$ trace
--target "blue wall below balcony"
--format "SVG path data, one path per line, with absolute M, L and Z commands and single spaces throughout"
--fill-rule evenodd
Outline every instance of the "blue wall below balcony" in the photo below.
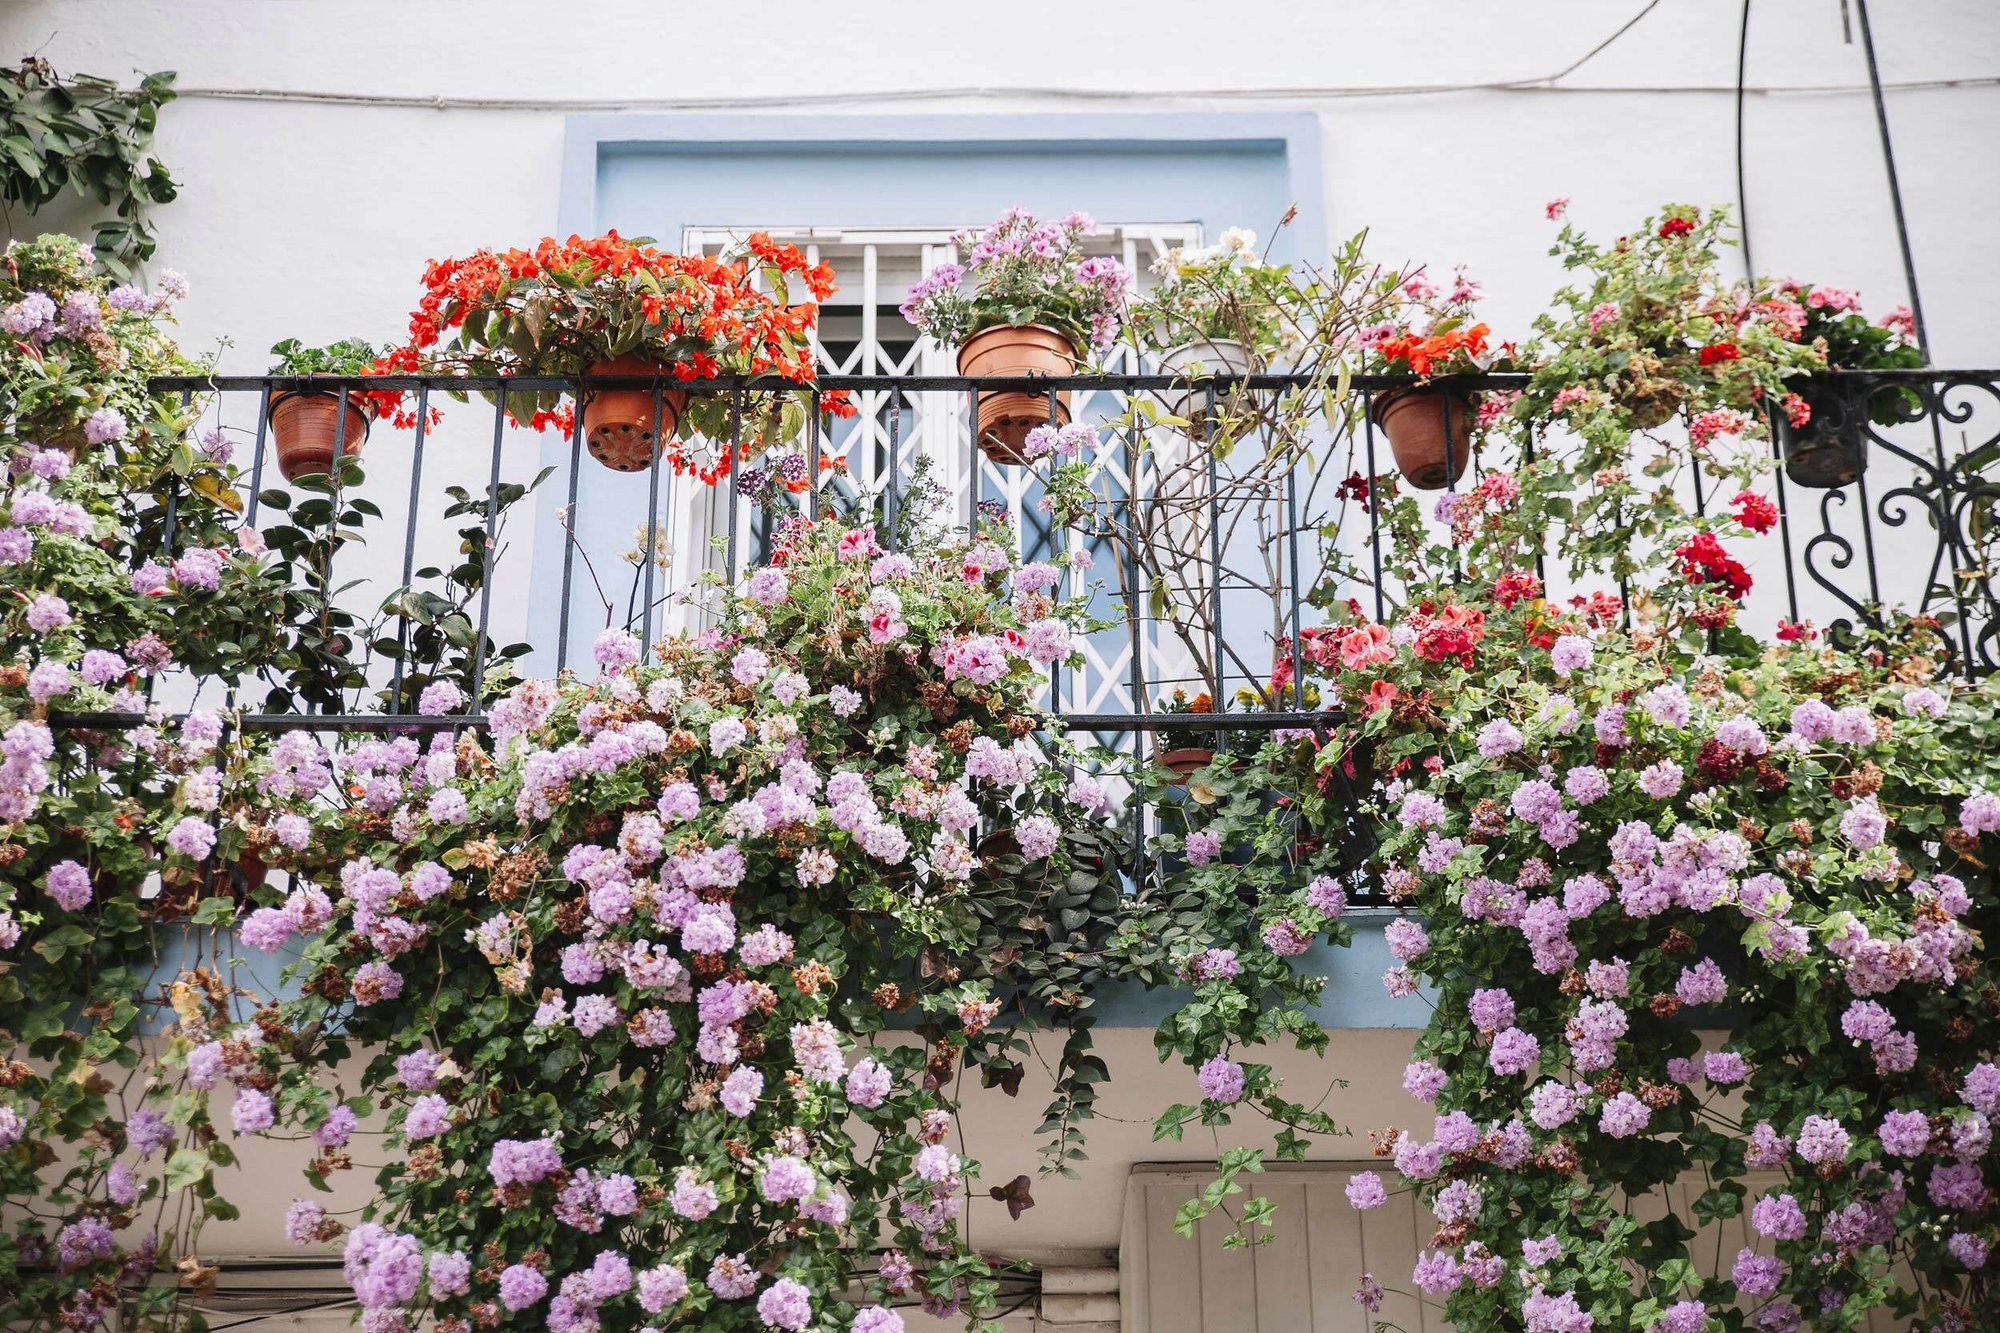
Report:
M 889 117 L 710 115 L 577 116 L 569 122 L 559 214 L 560 230 L 590 235 L 612 228 L 677 249 L 686 226 L 953 226 L 987 221 L 1015 204 L 1049 216 L 1076 209 L 1119 222 L 1200 223 L 1211 240 L 1229 225 L 1250 226 L 1267 237 L 1290 204 L 1301 204 L 1300 221 L 1279 234 L 1272 254 L 1283 260 L 1322 257 L 1320 152 L 1316 119 L 1308 114 L 1142 114 Z M 536 675 L 554 672 L 565 539 L 558 512 L 566 503 L 570 442 L 551 438 L 543 442 L 543 463 L 558 472 L 538 493 L 528 639 L 537 649 L 525 666 Z M 641 479 L 600 468 L 585 455 L 579 470 L 574 530 L 599 571 L 624 572 L 618 556 L 645 519 L 647 490 Z M 584 664 L 603 617 L 579 560 L 575 564 L 567 661 Z M 688 507 L 685 492 L 661 499 L 663 517 Z

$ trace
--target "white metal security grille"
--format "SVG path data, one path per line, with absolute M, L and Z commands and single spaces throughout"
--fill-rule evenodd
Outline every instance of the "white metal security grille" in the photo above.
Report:
M 685 229 L 681 243 L 686 253 L 719 253 L 759 229 L 804 251 L 810 261 L 832 263 L 842 287 L 821 309 L 819 360 L 827 373 L 874 375 L 955 375 L 955 352 L 920 338 L 898 311 L 910 288 L 937 264 L 959 258 L 951 239 L 959 227 L 878 228 L 699 226 Z M 967 395 L 929 390 L 906 395 L 896 404 L 885 391 L 857 393 L 857 417 L 836 423 L 822 446 L 823 457 L 845 459 L 850 494 L 880 494 L 890 478 L 908 479 L 921 457 L 955 504 L 960 523 L 970 521 L 975 495 Z M 1065 673 L 1059 682 L 1060 705 L 1071 712 L 1133 712 L 1131 635 L 1123 627 L 1093 636 L 1084 644 L 1085 666 Z M 994 464 L 979 454 L 976 498 L 1006 505 L 1024 558 L 1055 559 L 1067 555 L 1069 535 L 1054 530 L 1038 509 L 1041 487 L 1031 470 Z M 1201 246 L 1199 223 L 1101 223 L 1087 248 L 1122 261 L 1142 290 L 1156 281 L 1150 266 L 1169 249 Z M 712 567 L 711 536 L 727 530 L 728 496 L 720 488 L 696 501 L 697 512 L 679 529 L 674 559 L 682 572 Z M 1148 620 L 1142 630 L 1148 678 L 1155 683 L 1183 674 L 1184 652 Z M 1103 494 L 1122 498 L 1129 485 L 1129 441 L 1106 432 L 1097 442 Z M 1126 407 L 1121 393 L 1094 391 L 1077 395 L 1071 411 L 1079 422 L 1114 417 Z M 1121 344 L 1104 359 L 1111 373 L 1152 371 L 1152 363 Z M 745 551 L 758 551 L 760 516 L 739 504 L 737 535 Z M 1112 614 L 1116 601 L 1107 595 L 1102 612 Z

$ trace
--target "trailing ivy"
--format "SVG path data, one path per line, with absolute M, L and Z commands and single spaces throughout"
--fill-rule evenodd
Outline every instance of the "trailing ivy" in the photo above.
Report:
M 92 244 L 100 264 L 116 278 L 130 278 L 155 252 L 156 238 L 146 210 L 173 201 L 179 189 L 165 164 L 152 154 L 159 109 L 175 97 L 173 71 L 145 75 L 136 87 L 122 88 L 111 80 L 84 74 L 62 79 L 47 61 L 33 57 L 0 76 L 0 200 L 33 214 L 68 192 L 110 209 L 116 216 L 95 225 Z

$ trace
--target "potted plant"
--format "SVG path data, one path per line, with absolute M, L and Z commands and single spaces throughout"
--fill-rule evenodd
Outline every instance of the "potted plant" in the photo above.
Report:
M 1731 243 L 1727 210 L 1670 205 L 1609 247 L 1597 245 L 1566 223 L 1552 252 L 1589 281 L 1557 291 L 1553 311 L 1536 319 L 1535 378 L 1515 410 L 1522 419 L 1558 415 L 1596 450 L 1599 466 L 1624 461 L 1630 434 L 1715 410 L 1754 415 L 1765 400 L 1776 402 L 1785 392 L 1786 377 L 1820 368 L 1825 359 L 1798 338 L 1798 328 L 1767 285 L 1727 281 L 1719 271 L 1717 247 Z
M 1421 270 L 1388 277 L 1398 304 L 1390 320 L 1362 333 L 1363 369 L 1373 374 L 1420 377 L 1420 383 L 1373 394 L 1369 404 L 1370 418 L 1386 432 L 1399 472 L 1415 489 L 1440 490 L 1461 476 L 1469 459 L 1472 430 L 1478 419 L 1480 394 L 1455 379 L 1495 369 L 1505 348 L 1489 349 L 1490 327 L 1471 318 L 1480 290 L 1460 269 L 1449 292 L 1441 292 Z
M 1866 420 L 1884 426 L 1915 418 L 1922 410 L 1922 401 L 1912 389 L 1899 385 L 1877 385 L 1865 391 L 1866 401 L 1823 379 L 1801 378 L 1782 402 L 1788 428 L 1784 434 L 1784 459 L 1787 476 L 1798 485 L 1822 489 L 1843 487 L 1857 479 L 1868 463 Z M 1912 338 L 1914 327 L 1908 307 L 1900 308 L 1875 324 L 1862 315 L 1859 294 L 1846 290 L 1787 281 L 1778 285 L 1776 299 L 1796 305 L 1800 341 L 1824 352 L 1827 369 L 1863 371 L 1916 369 L 1924 365 L 1924 356 Z
M 598 238 L 543 239 L 533 250 L 479 251 L 466 258 L 433 261 L 425 271 L 425 299 L 411 318 L 411 341 L 389 357 L 390 369 L 572 378 L 580 383 L 585 440 L 594 458 L 618 471 L 644 471 L 658 457 L 712 485 L 739 459 L 798 433 L 806 418 L 804 387 L 815 381 L 813 335 L 820 302 L 835 290 L 830 266 L 808 264 L 800 250 L 754 233 L 741 250 L 718 256 L 671 254 L 612 232 Z M 532 428 L 573 428 L 574 407 L 560 390 L 509 390 L 509 411 Z M 737 376 L 756 384 L 732 409 L 731 394 L 690 394 L 680 385 Z M 664 387 L 593 383 L 604 377 L 648 377 L 670 381 Z M 842 392 L 820 395 L 821 406 L 843 416 L 853 411 Z M 687 447 L 698 438 L 714 448 L 705 459 Z M 532 401 L 528 414 L 513 406 L 525 396 Z
M 1157 351 L 1160 369 L 1192 380 L 1212 376 L 1239 378 L 1263 369 L 1299 336 L 1293 324 L 1297 285 L 1288 266 L 1264 262 L 1256 248 L 1255 232 L 1229 227 L 1215 245 L 1194 250 L 1168 249 L 1151 268 L 1160 281 L 1133 310 L 1130 328 Z M 1197 435 L 1208 424 L 1200 403 L 1203 392 L 1191 385 L 1171 389 L 1156 398 L 1170 415 L 1187 421 Z
M 1157 762 L 1172 773 L 1171 785 L 1183 785 L 1191 774 L 1213 762 L 1220 738 L 1217 732 L 1189 726 L 1163 727 L 1157 734 Z M 1191 697 L 1182 689 L 1176 688 L 1171 695 L 1160 701 L 1159 712 L 1175 716 L 1211 716 L 1227 709 L 1217 707 L 1211 695 L 1205 690 Z
M 1086 256 L 1082 242 L 1096 227 L 1087 215 L 1074 212 L 1057 221 L 1041 222 L 1017 206 L 983 230 L 967 229 L 952 238 L 968 254 L 965 263 L 941 263 L 912 288 L 901 312 L 919 330 L 942 345 L 957 345 L 960 374 L 981 377 L 1066 376 L 1074 372 L 1087 347 L 1101 351 L 1111 345 L 1122 324 L 1130 278 L 1122 264 L 1111 258 Z M 976 438 L 993 461 L 1016 464 L 1026 461 L 1021 447 L 1030 429 L 1054 421 L 1058 426 L 1069 422 L 1069 394 L 1008 391 L 976 394 Z
M 333 473 L 336 458 L 357 457 L 366 443 L 374 403 L 362 390 L 301 386 L 284 388 L 270 396 L 268 415 L 278 469 L 288 482 L 307 475 Z M 317 376 L 349 377 L 375 373 L 381 363 L 378 351 L 364 339 L 345 339 L 323 347 L 306 347 L 298 339 L 288 339 L 273 345 L 270 375 L 301 378 Z

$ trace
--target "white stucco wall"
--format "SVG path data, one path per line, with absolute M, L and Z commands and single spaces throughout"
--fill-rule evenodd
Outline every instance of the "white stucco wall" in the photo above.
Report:
M 259 370 L 272 340 L 395 333 L 425 257 L 530 240 L 553 227 L 565 111 L 674 108 L 843 111 L 1309 108 L 1326 135 L 1326 199 L 1299 202 L 1324 211 L 1332 236 L 1367 225 L 1385 256 L 1468 262 L 1488 286 L 1496 329 L 1525 320 L 1557 278 L 1539 205 L 1557 193 L 1575 196 L 1574 218 L 1608 234 L 1665 200 L 1732 202 L 1737 0 L 1675 0 L 1552 89 L 1385 95 L 1379 88 L 1527 81 L 1559 71 L 1640 9 L 1640 0 L 1533 0 L 1502 7 L 1424 0 L 1388 5 L 1357 0 L 1112 3 L 1088 11 L 1042 0 L 948 18 L 927 4 L 877 0 L 825 5 L 776 0 L 732 11 L 622 0 L 553 5 L 537 0 L 161 0 L 15 0 L 0 9 L 6 51 L 38 51 L 62 69 L 111 74 L 175 68 L 186 95 L 163 115 L 159 150 L 183 184 L 182 199 L 159 213 L 163 258 L 196 282 L 183 316 L 193 344 L 232 338 L 224 369 Z M 1882 308 L 1904 299 L 1860 43 L 1845 44 L 1835 0 L 1765 0 L 1751 16 L 1750 100 L 1746 180 L 1759 266 L 1858 287 Z M 2000 359 L 1988 309 L 2000 295 L 1999 87 L 1891 89 L 1889 103 L 1937 360 L 1952 365 Z M 2000 11 L 1985 0 L 1879 0 L 1873 15 L 1885 82 L 1991 78 L 2000 68 Z M 369 99 L 481 99 L 523 109 L 423 109 Z M 221 100 L 210 91 L 331 93 L 354 101 Z
M 188 273 L 195 291 L 181 313 L 190 351 L 220 344 L 223 370 L 257 373 L 278 338 L 395 337 L 426 257 L 528 242 L 555 228 L 566 113 L 679 109 L 923 115 L 943 111 L 1306 109 L 1323 127 L 1325 198 L 1299 200 L 1335 237 L 1367 225 L 1383 259 L 1467 264 L 1486 285 L 1495 329 L 1522 328 L 1560 279 L 1541 205 L 1553 195 L 1573 196 L 1572 216 L 1596 234 L 1614 234 L 1663 202 L 1732 203 L 1737 0 L 1674 0 L 1557 87 L 1493 87 L 1555 74 L 1638 11 L 1642 0 L 1523 0 L 1511 5 L 1369 0 L 1169 0 L 1088 7 L 1038 0 L 979 10 L 893 0 L 690 7 L 644 0 L 482 0 L 15 0 L 0 7 L 0 50 L 41 53 L 61 69 L 115 76 L 175 68 L 185 96 L 163 113 L 158 150 L 182 184 L 181 200 L 158 212 L 161 263 Z M 1877 313 L 1906 299 L 1859 38 L 1846 43 L 1837 0 L 1763 0 L 1752 14 L 1746 171 L 1754 247 L 1760 268 L 1860 288 Z M 2000 150 L 2000 87 L 1936 85 L 2000 73 L 2000 11 L 1991 0 L 1878 0 L 1874 20 L 1935 361 L 1945 365 L 2000 365 Z M 1015 1230 L 980 1203 L 981 1240 L 1008 1249 L 1116 1244 L 1116 1174 L 1156 1154 L 1140 1124 L 1104 1121 L 1088 1181 L 1037 1187 L 1041 1205 Z M 1409 1034 L 1378 1033 L 1337 1046 L 1332 1072 L 1357 1079 L 1340 1108 L 1362 1129 L 1410 1109 L 1382 1072 L 1398 1069 Z M 1112 1114 L 1148 1120 L 1186 1071 L 1155 1071 L 1142 1033 L 1122 1033 Z M 1000 1180 L 1023 1168 L 1031 1097 L 989 1109 L 993 1147 L 974 1146 Z M 438 450 L 435 481 L 483 479 L 484 443 L 468 421 L 466 451 Z M 522 593 L 503 589 L 495 609 L 503 639 Z M 10 222 L 14 234 L 75 222 L 58 215 Z M 270 1222 L 291 1187 L 250 1214 Z M 529 451 L 508 456 L 511 475 L 533 465 Z M 1385 90 L 1477 83 L 1451 92 Z

